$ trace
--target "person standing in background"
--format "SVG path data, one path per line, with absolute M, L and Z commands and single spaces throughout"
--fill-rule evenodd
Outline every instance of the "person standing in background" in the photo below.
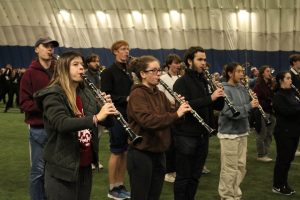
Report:
M 2 75 L 1 76 L 1 80 L 2 78 L 1 82 L 2 82 L 0 93 L 0 100 L 3 100 L 4 105 L 5 104 L 7 103 L 6 98 L 6 94 L 10 93 L 9 92 L 9 91 L 11 84 L 11 78 L 12 70 L 13 72 L 12 66 L 11 64 L 7 64 L 4 69 L 4 71 Z M 8 111 L 5 108 L 4 112 Z
M 161 76 L 160 75 L 160 80 L 164 81 L 172 90 L 175 82 L 180 76 L 179 74 L 181 65 L 180 67 L 181 60 L 179 56 L 175 54 L 169 54 L 166 59 L 166 63 L 165 65 L 168 69 L 167 73 L 166 73 Z M 166 152 L 166 170 L 165 181 L 173 183 L 175 180 L 176 175 L 175 168 L 175 151 L 173 138 L 172 127 L 171 130 L 171 144 L 169 148 Z M 163 86 L 159 84 L 158 87 L 167 97 L 171 103 L 172 107 L 175 107 L 175 100 L 170 94 Z
M 115 62 L 108 68 L 104 70 L 101 74 L 101 87 L 102 91 L 106 93 L 111 95 L 112 101 L 118 110 L 123 116 L 126 121 L 127 117 L 126 111 L 129 98 L 130 89 L 133 83 L 131 75 L 128 71 L 127 67 L 129 55 L 129 44 L 123 40 L 119 40 L 112 44 L 111 50 L 115 57 Z M 108 164 L 109 174 L 108 173 L 109 181 L 109 186 L 108 197 L 112 199 L 123 199 L 130 198 L 130 192 L 127 191 L 124 185 L 127 161 L 127 150 L 128 146 L 127 139 L 127 134 L 124 128 L 120 124 L 119 122 L 115 121 L 114 126 L 109 129 L 110 135 L 110 149 L 111 153 Z
M 37 58 L 31 62 L 28 70 L 24 74 L 21 80 L 20 87 L 20 106 L 21 110 L 25 113 L 25 121 L 28 125 L 29 129 L 30 153 L 31 168 L 30 173 L 30 194 L 31 200 L 42 200 L 46 199 L 45 195 L 44 186 L 44 168 L 43 149 L 48 139 L 47 134 L 44 128 L 43 118 L 42 117 L 43 113 L 34 100 L 33 95 L 35 92 L 46 87 L 50 81 L 53 73 L 54 67 L 53 58 L 54 48 L 59 46 L 58 42 L 48 37 L 44 37 L 37 40 L 34 46 Z
M 18 103 L 19 97 L 19 84 L 20 78 L 19 69 L 13 69 L 11 75 L 10 79 L 10 83 L 8 93 L 8 100 L 6 104 L 6 106 L 4 112 L 6 112 L 11 108 L 13 107 L 14 99 L 16 99 L 16 105 L 19 106 L 19 101 Z M 16 98 L 14 98 L 14 95 L 16 95 Z
M 271 124 L 267 125 L 260 113 L 259 110 L 255 110 L 255 118 L 260 126 L 256 126 L 256 138 L 257 156 L 257 160 L 263 162 L 271 162 L 272 160 L 268 155 L 270 146 L 272 141 L 272 136 L 276 122 L 275 117 L 273 113 L 272 102 L 273 95 L 272 86 L 272 82 L 271 69 L 268 65 L 263 65 L 259 70 L 259 74 L 254 87 L 253 90 L 256 94 L 260 104 L 268 119 L 270 120 Z
M 258 67 L 252 66 L 250 70 L 250 74 L 251 72 L 249 79 L 249 86 L 252 90 L 253 89 L 256 83 L 256 81 L 259 75 L 259 70 L 256 68 Z
M 300 54 L 291 54 L 289 58 L 290 68 L 290 72 L 292 80 L 292 82 L 299 91 L 300 89 Z M 300 156 L 300 153 L 299 146 L 295 154 L 296 156 Z
M 93 54 L 88 55 L 85 60 L 85 66 L 87 69 L 85 73 L 86 76 L 87 74 L 87 78 L 96 86 L 96 88 L 101 90 L 101 71 L 100 62 L 100 58 L 97 54 L 91 53 Z M 100 125 L 98 127 L 98 135 L 99 141 L 100 143 L 101 134 L 103 133 L 104 129 L 104 127 Z M 100 162 L 100 158 L 99 161 L 98 165 L 99 169 L 103 169 L 103 165 Z M 92 165 L 92 169 L 94 169 L 96 168 L 93 163 Z
M 87 74 L 87 78 L 99 89 L 101 89 L 101 72 L 102 70 L 100 66 L 100 57 L 96 54 L 93 53 L 89 55 L 85 58 L 85 65 L 87 69 L 87 70 L 85 73 L 86 76 Z

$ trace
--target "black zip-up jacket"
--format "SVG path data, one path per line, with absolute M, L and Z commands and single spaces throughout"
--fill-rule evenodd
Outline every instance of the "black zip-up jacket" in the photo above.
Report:
M 113 102 L 118 111 L 126 118 L 127 102 L 126 100 L 129 95 L 133 82 L 130 74 L 127 70 L 126 67 L 126 63 L 113 63 L 110 67 L 104 70 L 101 74 L 101 91 L 105 92 L 106 94 L 110 94 Z
M 44 149 L 44 159 L 46 163 L 46 167 L 52 176 L 67 181 L 76 181 L 78 177 L 78 173 L 80 164 L 80 146 L 78 138 L 78 130 L 90 129 L 92 134 L 92 140 L 91 140 L 93 156 L 93 163 L 98 163 L 98 129 L 93 123 L 93 115 L 99 113 L 99 108 L 96 103 L 95 99 L 92 94 L 91 91 L 86 88 L 78 88 L 77 93 L 81 98 L 83 105 L 85 116 L 80 118 L 76 118 L 70 107 L 66 96 L 60 86 L 56 85 L 55 86 L 38 91 L 34 96 L 38 104 L 43 110 L 44 127 L 48 135 L 48 140 Z
M 293 89 L 279 89 L 275 94 L 273 100 L 273 107 L 275 111 L 276 121 L 276 125 L 274 130 L 274 134 L 280 134 L 287 137 L 295 137 L 300 136 L 300 104 L 299 99 L 297 100 L 295 92 Z
M 299 74 L 295 69 L 291 68 L 290 71 L 293 85 L 299 90 L 300 90 L 300 76 Z
M 185 75 L 177 79 L 172 89 L 177 93 L 185 97 L 185 100 L 189 102 L 190 106 L 203 118 L 204 122 L 210 126 L 210 127 L 215 128 L 215 125 L 213 115 L 213 109 L 218 110 L 222 110 L 224 103 L 224 98 L 219 98 L 215 101 L 211 101 L 211 95 L 208 91 L 208 85 L 203 75 L 203 73 L 199 73 L 195 71 L 190 69 L 186 69 Z M 174 126 L 174 130 L 176 135 L 187 136 L 200 136 L 208 133 L 206 129 L 201 125 L 191 113 L 187 113 L 183 118 L 180 123 L 179 123 Z

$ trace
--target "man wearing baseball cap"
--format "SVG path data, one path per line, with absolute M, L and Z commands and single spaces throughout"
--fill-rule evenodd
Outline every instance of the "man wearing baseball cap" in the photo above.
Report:
M 42 112 L 38 107 L 36 103 L 33 98 L 33 94 L 37 91 L 47 86 L 52 76 L 54 67 L 53 56 L 54 52 L 54 48 L 59 46 L 59 43 L 49 37 L 44 37 L 37 40 L 34 46 L 35 53 L 37 54 L 37 58 L 32 61 L 29 67 L 24 74 L 21 80 L 20 89 L 20 106 L 21 110 L 25 112 L 25 121 L 28 125 L 29 129 L 30 155 L 31 166 L 30 179 L 30 194 L 31 200 L 42 200 L 46 199 L 44 189 L 44 162 L 42 152 L 43 152 L 43 148 L 47 141 L 47 134 L 45 131 L 43 123 Z

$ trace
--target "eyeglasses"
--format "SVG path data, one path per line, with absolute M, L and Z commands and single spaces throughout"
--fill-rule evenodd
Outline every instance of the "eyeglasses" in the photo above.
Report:
M 150 72 L 154 74 L 158 74 L 158 72 L 162 72 L 162 70 L 160 69 L 155 68 L 155 69 L 148 70 L 144 70 L 144 72 Z

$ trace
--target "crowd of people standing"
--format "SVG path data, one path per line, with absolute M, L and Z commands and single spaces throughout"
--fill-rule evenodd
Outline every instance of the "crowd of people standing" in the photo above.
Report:
M 129 44 L 124 39 L 112 43 L 111 51 L 115 58 L 111 66 L 102 68 L 99 54 L 90 54 L 85 58 L 81 53 L 71 51 L 63 53 L 57 61 L 54 57 L 54 49 L 60 45 L 56 40 L 46 37 L 38 39 L 34 45 L 34 49 L 37 56 L 32 62 L 27 70 L 13 69 L 9 64 L 1 72 L 0 100 L 6 102 L 5 113 L 13 106 L 14 95 L 16 94 L 17 104 L 25 115 L 25 122 L 28 124 L 31 162 L 30 183 L 30 196 L 32 200 L 90 199 L 92 184 L 92 169 L 100 169 L 104 167 L 99 161 L 99 141 L 104 126 L 109 132 L 109 145 L 111 154 L 108 163 L 108 186 L 107 197 L 111 199 L 159 200 L 164 180 L 174 183 L 174 200 L 194 200 L 208 153 L 210 132 L 207 127 L 216 130 L 220 145 L 220 173 L 218 191 L 221 200 L 241 200 L 243 192 L 240 186 L 246 174 L 247 146 L 247 137 L 250 133 L 251 125 L 256 131 L 257 162 L 269 162 L 275 160 L 272 192 L 290 196 L 296 192 L 288 182 L 288 173 L 295 156 L 300 155 L 297 150 L 300 133 L 298 126 L 300 115 L 300 94 L 293 86 L 300 91 L 300 54 L 290 55 L 290 70 L 277 73 L 276 77 L 272 76 L 271 67 L 267 65 L 250 69 L 256 77 L 247 77 L 241 64 L 234 62 L 225 65 L 222 77 L 218 72 L 209 77 L 205 72 L 210 69 L 206 59 L 206 50 L 199 46 L 191 47 L 186 51 L 183 60 L 177 54 L 171 54 L 166 57 L 165 72 L 156 58 L 149 55 L 133 58 L 129 54 Z M 127 121 L 130 129 L 144 139 L 136 144 L 128 139 L 126 130 L 117 116 L 121 116 Z M 276 158 L 270 158 L 269 151 L 273 137 L 276 144 Z M 125 178 L 128 171 L 130 186 L 125 187 Z M 83 73 L 95 88 L 83 81 Z M 161 82 L 167 83 L 173 95 Z M 234 115 L 232 106 L 238 114 Z

